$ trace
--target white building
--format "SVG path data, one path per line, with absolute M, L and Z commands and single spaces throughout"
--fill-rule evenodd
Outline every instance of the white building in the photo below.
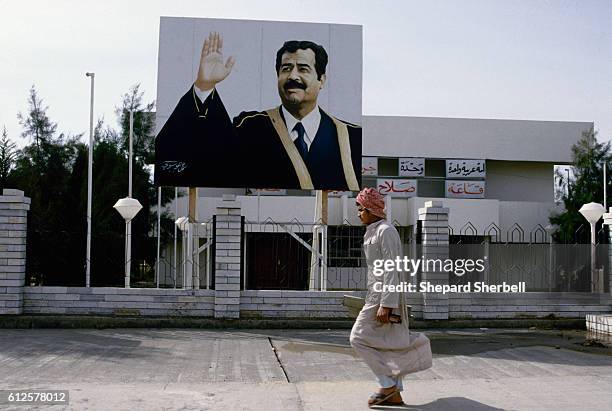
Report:
M 451 208 L 449 225 L 456 234 L 466 222 L 471 222 L 479 231 L 494 222 L 502 231 L 517 223 L 527 231 L 538 225 L 547 226 L 550 212 L 558 208 L 554 202 L 554 165 L 571 164 L 571 148 L 585 132 L 593 128 L 593 122 L 502 120 L 378 116 L 363 116 L 363 157 L 378 159 L 378 176 L 363 176 L 363 186 L 375 186 L 379 178 L 394 180 L 399 178 L 398 158 L 424 158 L 424 177 L 404 177 L 417 180 L 417 189 L 412 198 L 393 198 L 390 209 L 391 219 L 401 226 L 416 225 L 418 208 L 428 199 L 444 198 L 444 205 Z M 313 193 L 288 190 L 283 196 L 246 195 L 242 189 L 203 189 L 199 190 L 199 221 L 208 221 L 211 217 L 218 201 L 212 199 L 227 193 L 236 194 L 243 207 L 243 213 L 248 221 L 255 222 L 270 219 L 279 222 L 299 221 L 305 223 L 313 223 L 315 210 Z M 484 183 L 484 198 L 449 198 L 445 188 L 445 161 L 450 159 L 465 160 L 485 160 L 485 177 L 467 180 Z M 331 196 L 329 202 L 329 225 L 341 225 L 343 221 L 358 225 L 353 199 L 344 202 L 340 197 Z M 187 197 L 181 197 L 178 206 L 179 215 L 187 215 Z

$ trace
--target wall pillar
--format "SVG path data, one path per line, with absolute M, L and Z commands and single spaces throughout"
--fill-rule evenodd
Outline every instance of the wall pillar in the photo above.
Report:
M 235 200 L 235 195 L 225 195 L 217 207 L 216 215 L 215 236 L 215 297 L 214 314 L 215 318 L 240 318 L 240 308 L 241 280 L 240 276 L 241 260 L 241 204 Z
M 441 201 L 426 201 L 424 207 L 418 209 L 418 217 L 421 222 L 421 226 L 422 238 L 421 238 L 423 266 L 422 273 L 422 281 L 428 282 L 433 285 L 442 285 L 449 284 L 449 273 L 442 270 L 437 270 L 439 267 L 434 267 L 430 266 L 428 270 L 424 263 L 428 259 L 439 259 L 443 261 L 449 257 L 449 235 L 448 222 L 449 208 L 444 208 Z M 449 294 L 424 292 L 423 295 L 423 319 L 427 320 L 432 319 L 449 319 Z
M 4 189 L 0 199 L 0 314 L 13 314 L 18 315 L 23 313 L 23 288 L 25 283 L 27 218 L 27 213 L 30 207 L 30 198 L 24 196 L 24 192 L 16 189 Z

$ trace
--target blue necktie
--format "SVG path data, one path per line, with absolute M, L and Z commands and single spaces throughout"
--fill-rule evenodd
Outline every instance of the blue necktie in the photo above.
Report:
M 293 130 L 298 132 L 298 137 L 294 142 L 302 158 L 303 158 L 305 161 L 308 154 L 308 148 L 306 143 L 304 139 L 305 130 L 301 122 L 299 122 L 294 126 Z

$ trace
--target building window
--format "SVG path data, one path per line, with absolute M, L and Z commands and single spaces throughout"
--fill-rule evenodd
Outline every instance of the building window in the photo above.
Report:
M 378 158 L 378 176 L 399 176 L 399 162 L 398 158 Z
M 427 159 L 425 161 L 425 173 L 426 177 L 437 177 L 446 178 L 446 171 L 445 169 L 446 165 L 445 160 Z

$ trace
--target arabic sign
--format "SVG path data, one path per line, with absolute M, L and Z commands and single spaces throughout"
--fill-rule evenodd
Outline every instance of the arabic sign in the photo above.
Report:
M 418 177 L 423 177 L 425 174 L 425 158 L 399 158 L 399 176 Z
M 363 157 L 362 160 L 362 175 L 367 176 L 374 176 L 378 175 L 378 161 L 377 157 Z
M 377 189 L 381 194 L 386 195 L 390 195 L 393 197 L 400 197 L 404 198 L 409 197 L 413 197 L 417 195 L 417 180 L 411 179 L 377 179 Z
M 484 178 L 486 175 L 485 164 L 485 160 L 446 160 L 446 178 Z
M 445 190 L 447 198 L 485 198 L 485 181 L 477 181 L 445 180 Z

